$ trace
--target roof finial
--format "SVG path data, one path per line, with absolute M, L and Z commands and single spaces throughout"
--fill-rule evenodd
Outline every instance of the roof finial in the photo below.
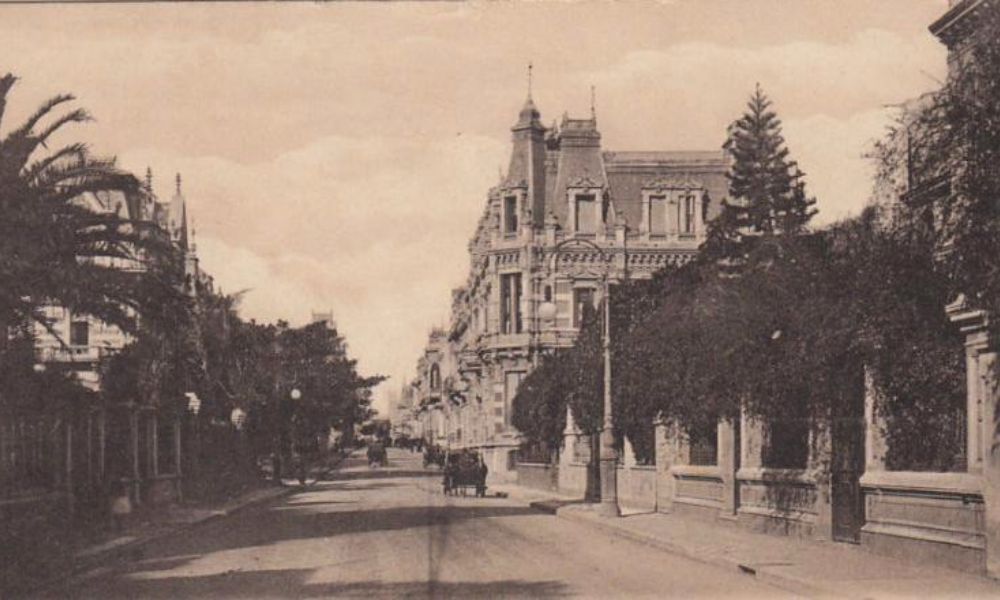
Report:
M 527 90 L 528 92 L 527 96 L 529 100 L 532 99 L 532 76 L 533 64 L 529 61 L 528 65 L 527 76 L 527 82 L 528 86 Z
M 176 191 L 177 195 L 181 195 L 181 174 L 177 172 L 176 177 Z
M 596 95 L 595 86 L 591 84 L 591 116 L 592 120 L 596 121 Z
M 147 191 L 152 191 L 152 172 L 151 167 L 147 166 L 146 177 L 146 187 Z

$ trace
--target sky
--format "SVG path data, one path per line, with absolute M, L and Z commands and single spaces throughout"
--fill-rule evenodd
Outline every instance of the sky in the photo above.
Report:
M 947 9 L 947 0 L 680 0 L 655 2 L 419 3 L 339 4 L 291 3 L 21 5 L 0 7 L 0 69 L 20 76 L 0 131 L 5 131 L 52 95 L 70 91 L 95 119 L 66 133 L 61 141 L 82 141 L 140 175 L 152 167 L 155 191 L 164 199 L 173 194 L 174 174 L 180 172 L 202 264 L 226 293 L 247 290 L 240 314 L 262 321 L 308 322 L 312 311 L 331 311 L 363 373 L 391 376 L 376 392 L 378 408 L 411 377 L 431 327 L 447 324 L 451 289 L 463 283 L 470 264 L 466 248 L 499 170 L 507 166 L 511 128 L 525 99 L 527 63 L 533 63 L 533 97 L 547 125 L 564 114 L 589 115 L 591 85 L 595 86 L 598 123 L 606 150 L 716 150 L 758 82 L 774 102 L 792 155 L 806 173 L 807 190 L 818 199 L 820 225 L 857 213 L 869 198 L 871 170 L 863 154 L 893 116 L 893 105 L 937 87 L 945 73 L 945 51 L 926 27 Z

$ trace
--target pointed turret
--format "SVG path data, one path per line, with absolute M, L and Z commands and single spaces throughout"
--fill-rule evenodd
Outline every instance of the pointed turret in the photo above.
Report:
M 181 190 L 181 176 L 178 172 L 176 176 L 176 186 L 175 193 L 170 202 L 168 216 L 168 226 L 171 237 L 183 250 L 188 250 L 188 229 L 186 209 L 186 202 Z
M 532 64 L 528 65 L 528 93 L 524 104 L 519 113 L 518 121 L 512 128 L 512 141 L 513 145 L 510 163 L 503 187 L 508 188 L 526 188 L 527 207 L 531 207 L 531 213 L 540 219 L 545 194 L 545 156 L 546 150 L 545 139 L 546 129 L 540 121 L 540 113 L 534 103 L 532 96 Z M 540 228 L 541 223 L 534 223 Z

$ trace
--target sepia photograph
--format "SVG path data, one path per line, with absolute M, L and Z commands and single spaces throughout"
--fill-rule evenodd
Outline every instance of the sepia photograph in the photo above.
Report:
M 1000 0 L 782 0 L 256 1 L 0 0 L 0 598 L 145 599 L 228 598 L 855 598 L 1000 598 Z

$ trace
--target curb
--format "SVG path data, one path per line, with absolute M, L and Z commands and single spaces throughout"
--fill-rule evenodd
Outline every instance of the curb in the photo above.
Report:
M 71 569 L 36 587 L 30 587 L 19 592 L 26 595 L 43 593 L 74 578 L 122 558 L 146 546 L 226 517 L 232 516 L 258 506 L 289 496 L 298 491 L 313 487 L 331 472 L 338 468 L 347 456 L 341 456 L 337 461 L 324 470 L 317 473 L 314 480 L 304 486 L 284 486 L 277 488 L 263 488 L 275 490 L 273 494 L 265 494 L 229 508 L 216 510 L 200 519 L 180 524 L 173 528 L 145 538 L 139 538 L 94 555 L 88 559 L 76 561 Z
M 579 510 L 567 509 L 558 506 L 553 513 L 559 518 L 585 525 L 612 535 L 639 543 L 704 564 L 737 571 L 754 577 L 760 581 L 788 591 L 813 597 L 836 598 L 851 598 L 841 591 L 804 578 L 778 572 L 775 568 L 763 565 L 757 566 L 743 562 L 737 559 L 695 549 L 646 534 L 633 531 L 578 514 Z M 535 505 L 547 505 L 551 502 L 533 502 L 531 506 L 544 512 L 551 512 L 544 507 Z

